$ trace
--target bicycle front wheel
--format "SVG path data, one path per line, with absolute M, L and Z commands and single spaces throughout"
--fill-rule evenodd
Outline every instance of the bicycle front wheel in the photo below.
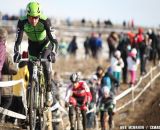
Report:
M 41 90 L 40 91 L 40 98 L 39 96 L 40 101 L 40 105 L 38 114 L 39 118 L 39 128 L 40 126 L 39 130 L 44 130 L 45 128 L 45 121 L 44 108 L 45 97 L 45 93 L 44 86 L 40 86 Z
M 35 81 L 32 81 L 31 84 L 30 95 L 29 99 L 30 97 L 29 101 L 30 99 L 29 110 L 29 122 L 30 130 L 35 130 L 36 129 L 36 125 L 37 111 L 36 104 L 37 106 L 36 99 L 36 85 L 37 85 Z

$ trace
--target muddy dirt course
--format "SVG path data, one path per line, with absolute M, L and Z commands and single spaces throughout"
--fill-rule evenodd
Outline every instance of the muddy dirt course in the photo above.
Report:
M 160 81 L 159 83 L 160 79 L 160 78 L 158 78 L 154 88 L 153 89 L 149 89 L 149 91 L 148 91 L 144 94 L 142 98 L 144 98 L 144 102 L 145 102 L 144 104 L 146 104 L 145 107 L 142 106 L 143 104 L 139 102 L 139 107 L 142 107 L 143 108 L 141 113 L 138 115 L 137 116 L 137 117 L 133 124 L 140 125 L 145 125 L 143 126 L 151 125 L 149 126 L 156 125 L 154 126 L 159 125 L 160 125 Z M 148 96 L 147 94 L 148 92 Z
M 160 126 L 160 83 L 160 77 L 159 77 L 152 86 L 147 89 L 135 103 L 135 108 L 133 111 L 132 105 L 130 105 L 123 110 L 120 111 L 116 113 L 114 118 L 115 122 L 115 128 L 112 130 L 119 130 L 120 128 L 120 126 L 132 126 L 130 125 L 137 126 Z M 56 65 L 54 65 L 55 68 L 59 73 L 64 72 L 69 69 L 70 71 L 75 71 L 79 70 L 80 72 L 82 69 L 81 65 L 84 62 L 85 66 L 85 70 L 81 71 L 86 75 L 88 75 L 92 73 L 96 68 L 97 64 L 100 64 L 106 67 L 107 65 L 106 61 L 99 61 L 101 62 L 90 60 L 89 62 L 93 65 L 92 67 L 88 64 L 85 63 L 85 61 L 78 61 L 73 62 L 73 63 L 70 61 L 67 63 L 66 64 L 70 63 L 70 68 L 66 67 L 68 66 L 62 68 L 65 70 L 60 70 L 58 64 L 59 64 L 63 61 L 58 61 Z M 0 124 L 0 130 L 19 130 L 21 129 L 17 127 L 12 125 L 13 124 Z M 121 88 L 124 90 L 128 88 L 128 86 L 122 84 Z M 79 62 L 81 62 L 82 63 L 80 65 Z
M 131 105 L 124 110 L 118 113 L 115 117 L 116 123 L 115 121 L 116 128 L 114 129 L 119 130 L 121 126 L 126 126 L 127 128 L 130 126 L 144 126 L 145 129 L 149 129 L 150 126 L 160 126 L 160 91 L 160 78 L 157 78 L 157 79 L 152 88 L 148 88 L 146 92 L 144 92 L 140 98 L 136 101 L 135 106 L 135 107 L 134 111 Z M 124 118 L 120 118 L 123 112 L 123 115 L 125 112 L 126 116 Z

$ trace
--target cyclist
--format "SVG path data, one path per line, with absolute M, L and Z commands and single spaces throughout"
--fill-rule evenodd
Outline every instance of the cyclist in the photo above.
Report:
M 30 2 L 27 6 L 26 10 L 27 14 L 19 19 L 17 27 L 17 35 L 14 48 L 14 62 L 18 62 L 20 60 L 21 56 L 19 52 L 19 47 L 21 43 L 23 37 L 23 33 L 24 31 L 27 35 L 28 37 L 28 41 L 29 47 L 28 45 L 29 58 L 37 58 L 40 56 L 40 52 L 42 52 L 41 58 L 48 58 L 48 60 L 54 63 L 55 61 L 55 53 L 53 52 L 54 46 L 55 48 L 55 52 L 57 52 L 58 47 L 58 43 L 56 39 L 54 38 L 53 37 L 51 33 L 51 27 L 49 19 L 46 16 L 41 13 L 40 4 L 36 2 Z M 49 62 L 44 62 L 46 63 L 42 63 L 43 65 L 44 72 L 46 84 L 47 84 L 47 101 L 50 101 L 52 96 L 51 91 L 51 73 L 49 67 Z M 28 64 L 28 65 L 30 76 L 29 82 L 31 82 L 32 76 L 33 65 L 30 61 Z
M 72 82 L 71 86 L 70 84 L 66 92 L 66 96 L 65 100 L 67 105 L 68 105 L 68 103 L 72 105 L 73 106 L 69 107 L 69 118 L 71 129 L 72 130 L 74 130 L 74 120 L 73 118 L 74 108 L 77 104 L 80 105 L 81 115 L 82 113 L 82 118 L 83 130 L 86 130 L 86 116 L 87 106 L 90 102 L 92 99 L 92 97 L 88 86 L 85 81 L 80 81 L 79 74 L 77 73 L 73 73 L 70 77 L 70 81 Z
M 106 126 L 105 124 L 107 118 L 108 120 L 109 126 L 111 129 L 112 127 L 112 119 L 115 112 L 115 107 L 116 101 L 114 99 L 114 95 L 110 91 L 108 86 L 105 86 L 101 88 L 101 92 L 102 94 L 100 98 L 99 99 L 98 106 L 100 113 L 100 114 L 101 130 L 106 130 Z M 106 114 L 107 112 L 109 116 L 109 117 L 108 119 Z

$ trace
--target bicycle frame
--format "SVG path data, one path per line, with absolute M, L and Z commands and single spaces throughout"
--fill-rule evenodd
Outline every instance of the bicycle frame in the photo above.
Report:
M 44 99 L 45 89 L 45 81 L 43 72 L 43 68 L 40 61 L 40 64 L 36 62 L 34 62 L 33 65 L 33 73 L 32 80 L 33 80 L 35 81 L 37 85 L 36 84 L 36 88 L 37 86 L 36 91 L 37 89 L 36 94 L 36 104 L 37 102 L 36 107 L 37 109 L 41 109 L 44 108 L 44 101 L 43 97 Z

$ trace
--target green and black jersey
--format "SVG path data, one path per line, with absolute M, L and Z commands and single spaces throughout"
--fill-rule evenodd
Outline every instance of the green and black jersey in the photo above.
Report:
M 51 31 L 51 27 L 49 19 L 45 16 L 44 15 L 40 15 L 39 21 L 37 25 L 36 26 L 32 26 L 28 21 L 27 16 L 24 16 L 19 19 L 17 27 L 17 38 L 15 43 L 15 47 L 16 51 L 21 43 L 23 36 L 23 32 L 25 32 L 27 34 L 29 41 L 36 42 L 34 43 L 40 44 L 45 40 L 47 40 L 45 39 L 49 40 L 52 44 L 53 47 L 55 42 L 57 48 L 58 44 L 57 40 L 52 37 Z

